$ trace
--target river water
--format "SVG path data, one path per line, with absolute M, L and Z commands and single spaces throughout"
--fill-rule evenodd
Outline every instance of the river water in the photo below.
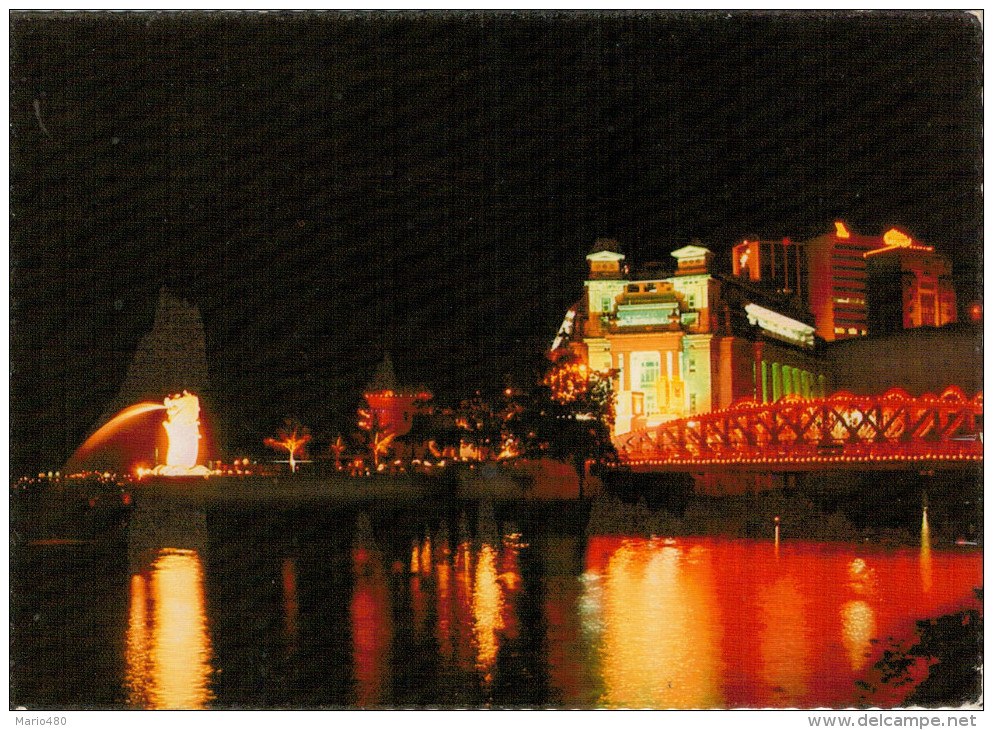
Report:
M 879 706 L 899 702 L 900 694 L 866 693 L 882 651 L 912 636 L 916 620 L 979 606 L 972 589 L 982 586 L 982 553 L 978 550 L 884 549 L 867 545 L 688 538 L 675 539 L 585 535 L 578 520 L 552 513 L 531 520 L 525 508 L 468 504 L 446 510 L 255 510 L 138 510 L 118 537 L 89 543 L 47 542 L 20 547 L 12 563 L 12 706 L 192 708 L 221 707 L 631 707 L 662 708 Z

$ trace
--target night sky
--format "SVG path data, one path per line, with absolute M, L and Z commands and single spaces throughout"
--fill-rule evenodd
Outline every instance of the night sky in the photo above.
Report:
M 11 467 L 13 473 L 59 468 L 117 392 L 139 338 L 150 328 L 160 285 L 197 304 L 204 319 L 214 407 L 232 446 L 264 453 L 260 440 L 293 413 L 320 436 L 353 429 L 358 394 L 386 350 L 402 381 L 424 384 L 446 401 L 490 385 L 525 380 L 529 365 L 548 347 L 565 311 L 582 293 L 586 254 L 600 235 L 618 239 L 634 263 L 669 260 L 668 252 L 697 237 L 725 263 L 731 245 L 745 236 L 803 239 L 824 232 L 840 217 L 861 233 L 878 235 L 895 224 L 952 258 L 961 302 L 981 295 L 981 35 L 977 20 L 963 14 L 859 14 L 234 14 L 14 14 L 11 23 Z

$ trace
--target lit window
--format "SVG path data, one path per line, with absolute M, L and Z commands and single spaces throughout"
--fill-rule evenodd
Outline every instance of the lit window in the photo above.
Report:
M 845 333 L 845 329 L 841 327 L 835 327 L 834 329 L 834 333 L 837 334 L 843 334 Z
M 853 335 L 857 335 L 859 332 L 857 328 L 851 327 L 849 328 L 848 329 L 848 334 Z
M 650 413 L 656 411 L 656 406 L 655 387 L 659 377 L 660 371 L 660 361 L 657 359 L 647 359 L 641 362 L 640 386 L 640 390 L 645 393 L 645 410 Z
M 652 292 L 656 291 L 656 285 L 653 283 L 649 283 L 644 286 L 644 291 L 647 292 Z

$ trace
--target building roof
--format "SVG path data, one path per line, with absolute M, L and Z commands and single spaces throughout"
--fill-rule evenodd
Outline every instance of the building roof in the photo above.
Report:
M 699 257 L 713 253 L 708 249 L 701 246 L 691 244 L 682 247 L 670 253 L 676 259 Z
M 397 382 L 391 356 L 386 352 L 382 361 L 378 364 L 372 380 L 369 385 L 368 392 L 394 391 L 398 390 Z
M 616 240 L 609 238 L 597 238 L 590 252 L 590 257 L 594 254 L 605 252 L 611 252 L 617 254 L 621 254 L 620 257 L 623 258 L 621 245 Z

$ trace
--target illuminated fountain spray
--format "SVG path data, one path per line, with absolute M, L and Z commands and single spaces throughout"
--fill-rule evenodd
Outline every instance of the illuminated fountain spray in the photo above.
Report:
M 121 430 L 123 426 L 139 416 L 153 411 L 166 409 L 164 405 L 152 402 L 143 402 L 125 408 L 90 436 L 76 451 L 67 463 L 66 470 L 70 471 L 73 465 L 83 462 L 100 446 Z
M 199 430 L 199 400 L 197 396 L 185 391 L 181 394 L 165 398 L 163 403 L 143 402 L 125 408 L 95 432 L 80 446 L 67 463 L 66 468 L 67 472 L 91 462 L 94 455 L 124 434 L 131 441 L 136 434 L 134 427 L 141 417 L 156 411 L 166 411 L 167 418 L 162 424 L 166 432 L 168 445 L 165 462 L 152 469 L 138 468 L 136 474 L 140 477 L 151 474 L 163 476 L 208 476 L 211 472 L 206 467 L 197 464 L 201 436 Z

